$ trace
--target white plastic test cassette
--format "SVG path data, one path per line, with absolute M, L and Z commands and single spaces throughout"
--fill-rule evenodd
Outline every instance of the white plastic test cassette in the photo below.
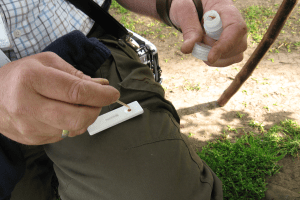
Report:
M 130 106 L 130 109 L 124 106 L 121 107 L 109 112 L 99 116 L 93 124 L 88 127 L 88 131 L 90 135 L 93 135 L 111 127 L 137 116 L 144 113 L 144 111 L 140 105 L 137 101 L 133 102 L 127 105 Z

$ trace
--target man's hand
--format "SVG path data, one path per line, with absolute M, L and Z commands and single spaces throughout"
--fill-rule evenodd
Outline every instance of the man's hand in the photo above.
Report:
M 70 130 L 69 136 L 72 137 L 84 133 L 89 125 L 93 123 L 99 115 L 101 108 L 115 102 L 120 96 L 119 92 L 114 88 L 108 85 L 108 81 L 104 79 L 93 79 L 74 68 L 54 53 L 46 52 L 27 57 L 7 64 L 0 69 L 0 133 L 7 137 L 20 143 L 31 145 L 36 145 L 56 142 L 61 140 L 62 130 Z
M 202 0 L 203 10 L 203 14 L 210 10 L 214 10 L 218 12 L 221 18 L 223 25 L 223 31 L 219 40 L 217 41 L 205 35 L 204 31 L 201 26 L 195 6 L 192 0 L 173 0 L 170 9 L 170 18 L 173 24 L 181 28 L 183 33 L 184 42 L 181 49 L 182 53 L 191 53 L 196 42 L 201 42 L 212 46 L 211 52 L 210 50 L 206 64 L 213 66 L 220 66 L 218 67 L 227 66 L 242 61 L 243 57 L 243 53 L 247 48 L 247 27 L 238 9 L 233 4 L 231 0 Z

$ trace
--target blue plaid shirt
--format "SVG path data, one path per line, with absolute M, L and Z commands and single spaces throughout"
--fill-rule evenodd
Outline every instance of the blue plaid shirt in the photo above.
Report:
M 74 30 L 79 30 L 85 34 L 89 32 L 95 22 L 70 3 L 64 0 L 0 0 L 0 12 L 4 13 L 6 24 L 9 30 L 9 35 L 13 42 L 13 46 L 11 50 L 5 52 L 6 54 L 12 61 L 41 52 L 45 47 L 58 38 Z M 103 7 L 103 3 L 107 0 L 93 0 Z

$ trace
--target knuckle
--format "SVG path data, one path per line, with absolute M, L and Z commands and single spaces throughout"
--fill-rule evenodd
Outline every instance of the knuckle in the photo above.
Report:
M 23 63 L 22 61 L 22 65 L 18 65 L 15 69 L 13 78 L 12 83 L 20 84 L 18 85 L 28 84 L 29 82 L 33 77 L 35 73 L 35 68 L 33 67 L 27 67 L 28 66 L 32 66 L 32 61 L 31 59 L 27 59 L 26 61 L 25 59 Z M 24 67 L 25 65 L 26 67 Z
M 70 88 L 68 93 L 70 100 L 74 103 L 78 104 L 82 104 L 89 98 L 88 95 L 88 89 L 86 84 L 83 80 L 79 79 L 79 80 L 74 81 Z
M 74 73 L 75 76 L 81 78 L 82 79 L 86 79 L 84 78 L 89 77 L 82 72 L 82 71 L 75 69 L 73 70 L 75 70 Z
M 24 104 L 21 99 L 20 95 L 17 94 L 15 98 L 11 101 L 14 103 L 10 103 L 9 106 L 6 107 L 7 111 L 11 117 L 13 117 L 15 119 L 19 119 L 26 118 L 27 115 L 28 117 L 28 113 L 29 107 L 25 105 Z
M 183 37 L 186 38 L 196 37 L 198 36 L 199 38 L 199 35 L 195 33 L 199 33 L 200 29 L 199 31 L 199 28 L 198 28 L 194 26 L 195 27 L 188 27 L 183 30 Z
M 27 115 L 23 105 L 18 102 L 14 102 L 16 103 L 10 106 L 9 105 L 8 112 L 8 113 L 16 119 L 20 119 L 20 118 L 25 116 Z
M 48 51 L 50 52 L 43 52 L 39 54 L 40 56 L 46 59 L 52 60 L 53 59 L 54 60 L 60 57 L 55 53 L 53 52 Z
M 29 94 L 28 93 L 28 88 L 30 88 L 31 82 L 33 78 L 34 74 L 34 70 L 30 69 L 27 68 L 27 67 L 23 67 L 18 70 L 15 71 L 11 81 L 10 82 L 10 86 L 8 89 L 7 95 L 6 102 L 8 106 L 6 106 L 7 111 L 13 116 L 16 117 L 22 117 L 27 116 L 30 106 L 26 105 L 24 99 L 28 98 Z

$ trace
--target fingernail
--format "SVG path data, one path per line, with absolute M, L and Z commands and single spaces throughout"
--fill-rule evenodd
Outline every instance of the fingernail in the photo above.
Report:
M 215 54 L 211 57 L 213 58 L 208 60 L 210 61 L 207 61 L 211 64 L 215 64 L 213 63 L 217 62 L 217 60 L 218 60 L 220 56 L 219 56 Z
M 103 85 L 109 85 L 109 81 L 107 79 L 101 78 L 92 78 L 93 81 L 97 83 L 99 83 Z

